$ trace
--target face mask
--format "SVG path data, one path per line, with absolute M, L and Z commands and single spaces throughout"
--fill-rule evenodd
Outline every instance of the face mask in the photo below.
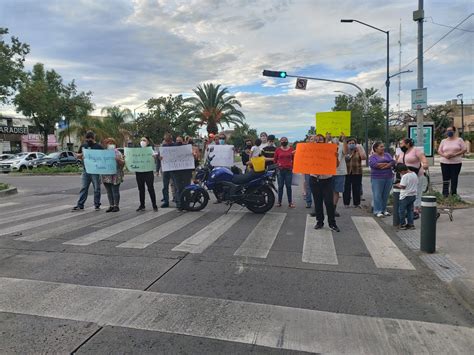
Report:
M 194 143 L 192 142 L 194 141 L 190 140 L 189 139 L 188 144 L 192 145 Z
M 447 134 L 448 137 L 453 137 L 454 135 L 454 131 L 448 131 Z
M 220 145 L 224 145 L 225 144 L 225 140 L 223 139 L 219 139 L 219 143 Z
M 356 148 L 356 144 L 352 143 L 348 145 L 348 146 L 350 150 L 354 150 Z
M 408 147 L 404 146 L 400 148 L 403 153 L 406 153 L 408 151 Z
M 113 144 L 109 144 L 107 147 L 107 149 L 112 149 L 110 150 L 115 149 L 115 145 Z
M 87 140 L 87 143 L 90 148 L 93 144 L 94 144 L 92 140 Z
M 251 148 L 253 146 L 250 144 L 246 144 L 246 147 Z
M 281 145 L 284 147 L 288 146 L 288 142 L 284 141 L 285 142 L 281 142 Z
M 176 145 L 181 146 L 183 143 L 184 142 L 176 142 Z
M 147 146 L 147 142 L 145 141 L 140 141 L 140 146 L 144 148 L 145 147 Z

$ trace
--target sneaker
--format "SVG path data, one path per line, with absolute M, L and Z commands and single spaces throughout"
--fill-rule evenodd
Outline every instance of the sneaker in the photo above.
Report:
M 152 208 L 154 209 L 153 210 L 154 212 L 158 212 L 158 207 L 156 206 Z
M 386 212 L 383 212 L 384 216 L 391 216 L 391 215 L 388 211 L 384 211 Z
M 316 217 L 316 213 L 315 212 L 311 212 L 313 213 L 310 213 L 311 218 L 312 217 Z
M 399 226 L 399 230 L 407 230 L 407 225 L 405 224 L 403 224 Z
M 168 208 L 169 207 L 169 203 L 163 203 L 161 206 L 161 208 Z
M 331 230 L 336 232 L 340 232 L 340 230 L 337 225 L 333 224 L 335 225 L 329 225 L 329 227 Z
M 95 206 L 95 210 L 94 208 L 95 211 L 100 211 L 100 209 L 101 211 L 100 206 Z
M 120 210 L 118 206 L 114 206 L 112 212 L 119 212 Z
M 414 230 L 417 228 L 413 225 L 407 224 L 406 227 L 407 230 Z
M 311 204 L 306 204 L 306 208 L 311 208 Z
M 114 208 L 115 207 L 110 206 L 105 212 L 107 213 L 112 212 L 113 212 Z
M 138 212 L 145 211 L 145 206 L 139 206 L 136 211 Z
M 377 212 L 376 217 L 380 218 L 384 217 L 384 214 L 382 213 L 378 213 Z
M 363 208 L 359 205 L 355 205 L 354 208 L 362 209 Z
M 319 230 L 317 229 L 322 229 L 324 225 L 325 224 L 317 223 L 314 227 L 314 229 Z
M 85 208 L 80 206 L 76 206 L 72 208 L 72 211 L 77 211 L 82 210 Z
M 336 210 L 335 213 L 335 217 L 340 217 L 340 215 Z

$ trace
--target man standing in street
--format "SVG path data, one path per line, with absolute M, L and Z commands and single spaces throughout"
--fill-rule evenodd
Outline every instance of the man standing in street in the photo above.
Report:
M 83 210 L 86 201 L 88 196 L 88 192 L 90 184 L 92 183 L 94 190 L 94 202 L 95 210 L 98 211 L 100 210 L 101 200 L 100 174 L 90 174 L 86 171 L 84 166 L 83 172 L 81 176 L 81 180 L 82 186 L 79 195 L 79 199 L 76 206 L 71 210 L 76 211 Z M 83 160 L 84 160 L 83 149 L 103 149 L 103 147 L 95 141 L 95 135 L 92 131 L 88 131 L 85 136 L 85 143 L 80 146 L 77 158 Z
M 275 141 L 275 136 L 271 134 L 267 138 L 267 146 L 263 147 L 262 150 L 262 155 L 264 156 L 265 160 L 265 166 L 267 167 L 273 164 L 274 162 L 274 156 L 276 148 L 274 141 Z
M 174 172 L 168 171 L 164 172 L 162 172 L 163 182 L 162 195 L 163 193 L 163 203 L 160 208 L 168 208 L 169 206 L 169 188 L 171 180 L 174 178 L 173 173 Z M 162 146 L 163 147 L 168 147 L 173 146 L 175 145 L 173 141 L 173 139 L 170 133 L 166 133 L 164 136 L 164 140 Z M 162 159 L 161 155 L 159 159 Z

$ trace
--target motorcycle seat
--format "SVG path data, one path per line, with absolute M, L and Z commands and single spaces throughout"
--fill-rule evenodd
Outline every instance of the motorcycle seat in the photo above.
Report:
M 234 175 L 232 178 L 232 183 L 236 184 L 237 185 L 241 185 L 246 184 L 255 179 L 266 173 L 264 172 L 258 173 L 251 171 L 244 174 Z

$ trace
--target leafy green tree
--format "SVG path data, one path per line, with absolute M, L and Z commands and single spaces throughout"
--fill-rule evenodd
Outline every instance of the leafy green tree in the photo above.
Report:
M 43 137 L 44 148 L 44 152 L 47 153 L 48 145 L 48 135 L 54 133 L 55 125 L 60 119 L 64 111 L 63 98 L 64 89 L 61 76 L 53 70 L 45 72 L 43 64 L 37 63 L 33 68 L 32 72 L 28 73 L 27 78 L 20 84 L 18 94 L 14 97 L 14 102 L 17 112 L 20 112 L 27 117 L 31 117 L 36 127 Z
M 107 117 L 111 119 L 111 121 L 118 125 L 122 124 L 127 122 L 127 120 L 131 120 L 134 118 L 132 113 L 130 109 L 126 108 L 123 108 L 123 109 L 119 106 L 107 106 L 109 107 L 104 107 L 101 111 L 102 115 L 103 114 L 105 113 Z
M 201 85 L 192 91 L 196 94 L 196 97 L 185 98 L 186 111 L 186 115 L 192 119 L 201 126 L 206 125 L 208 134 L 212 133 L 217 135 L 219 126 L 222 130 L 224 124 L 228 125 L 233 124 L 237 126 L 241 125 L 245 119 L 245 115 L 237 108 L 242 106 L 240 102 L 233 95 L 229 95 L 227 88 L 221 89 L 221 85 L 215 85 L 210 83 Z
M 233 145 L 238 148 L 239 148 L 243 147 L 246 139 L 251 139 L 253 143 L 257 138 L 258 137 L 257 132 L 255 129 L 251 129 L 249 125 L 247 123 L 243 123 L 242 125 L 235 127 L 235 128 L 229 140 L 229 143 Z
M 126 108 L 122 108 L 119 106 L 111 106 L 105 107 L 100 112 L 107 115 L 103 121 L 103 127 L 107 135 L 108 136 L 103 138 L 112 137 L 117 141 L 118 146 L 123 146 L 128 140 L 132 138 L 133 134 L 134 124 L 130 121 L 134 118 L 132 113 L 130 109 Z
M 161 142 L 165 133 L 170 132 L 175 138 L 177 135 L 186 136 L 195 136 L 198 129 L 199 125 L 187 115 L 183 97 L 181 95 L 175 96 L 170 95 L 149 99 L 147 103 L 148 113 L 144 114 L 140 114 L 136 121 L 136 136 L 148 136 L 156 143 Z
M 445 136 L 446 128 L 453 124 L 453 117 L 454 108 L 449 105 L 432 105 L 434 106 L 429 106 L 425 112 L 424 121 L 433 122 L 435 127 L 435 141 L 440 142 Z
M 8 103 L 8 97 L 12 95 L 18 88 L 20 84 L 25 78 L 25 73 L 23 72 L 25 57 L 28 54 L 30 50 L 28 45 L 20 42 L 17 38 L 12 36 L 10 40 L 12 44 L 9 44 L 3 40 L 3 37 L 8 34 L 8 28 L 0 28 L 0 103 Z
M 362 142 L 365 138 L 365 118 L 363 117 L 364 101 L 363 94 L 359 92 L 356 96 L 344 95 L 338 95 L 335 99 L 335 106 L 331 109 L 334 111 L 351 111 L 351 136 L 357 137 Z M 385 125 L 384 112 L 384 100 L 375 88 L 365 89 L 364 94 L 367 99 L 368 105 L 367 113 L 368 125 L 368 135 L 369 139 L 376 140 L 384 138 L 384 129 Z

